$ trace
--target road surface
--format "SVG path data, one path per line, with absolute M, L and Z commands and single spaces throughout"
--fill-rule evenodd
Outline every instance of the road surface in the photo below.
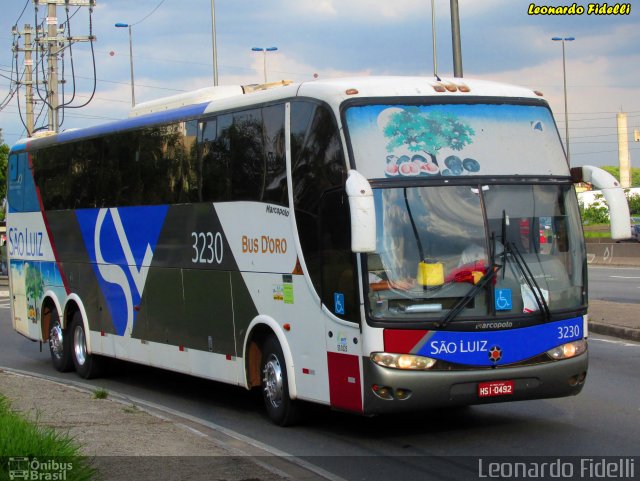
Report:
M 638 382 L 640 367 L 640 344 L 595 336 L 590 339 L 590 369 L 586 387 L 580 395 L 570 398 L 479 406 L 460 410 L 429 411 L 424 413 L 368 418 L 331 411 L 323 407 L 312 406 L 307 409 L 307 420 L 303 425 L 284 429 L 272 425 L 263 410 L 259 396 L 239 388 L 121 362 L 116 365 L 117 371 L 107 378 L 89 381 L 93 385 L 180 411 L 256 440 L 277 450 L 305 459 L 340 479 L 478 479 L 478 457 L 488 462 L 495 456 L 547 456 L 553 460 L 560 456 L 594 457 L 605 456 L 638 456 L 637 434 L 640 430 L 640 388 Z M 0 299 L 0 365 L 69 380 L 78 380 L 74 373 L 62 374 L 52 370 L 46 345 L 40 353 L 37 344 L 25 339 L 11 330 L 7 304 Z M 635 468 L 640 472 L 640 460 Z

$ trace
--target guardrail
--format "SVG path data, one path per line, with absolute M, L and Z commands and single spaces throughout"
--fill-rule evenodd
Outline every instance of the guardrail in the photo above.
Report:
M 610 240 L 601 240 L 596 242 L 588 241 L 586 245 L 587 249 L 587 260 L 589 264 L 614 265 L 640 266 L 640 243 L 623 242 L 617 243 Z

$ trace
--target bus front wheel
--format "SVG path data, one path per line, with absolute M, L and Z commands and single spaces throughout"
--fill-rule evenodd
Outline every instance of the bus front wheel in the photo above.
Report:
M 263 345 L 261 365 L 262 387 L 262 393 L 268 416 L 276 424 L 280 426 L 288 426 L 294 424 L 297 420 L 298 416 L 299 406 L 289 398 L 288 379 L 286 365 L 282 349 L 276 337 L 271 335 Z
M 80 312 L 75 312 L 71 326 L 72 346 L 72 358 L 77 374 L 84 379 L 91 379 L 100 375 L 101 369 L 101 363 L 102 359 L 95 355 L 89 354 L 87 350 L 86 335 Z

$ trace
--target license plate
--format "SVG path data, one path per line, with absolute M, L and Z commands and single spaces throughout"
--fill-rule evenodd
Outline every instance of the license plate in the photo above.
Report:
M 514 381 L 510 380 L 505 380 L 503 381 L 495 381 L 479 383 L 478 386 L 478 394 L 480 398 L 489 397 L 511 395 L 514 393 Z

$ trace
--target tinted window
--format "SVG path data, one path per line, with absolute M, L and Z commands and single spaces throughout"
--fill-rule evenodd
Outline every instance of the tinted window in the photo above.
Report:
M 320 226 L 321 238 L 320 242 L 322 262 L 322 302 L 337 316 L 346 320 L 357 321 L 359 304 L 357 294 L 357 283 L 355 257 L 351 250 L 350 220 L 348 200 L 343 188 L 326 193 L 322 198 L 320 205 Z
M 280 104 L 211 117 L 202 123 L 201 131 L 203 197 L 207 200 L 219 201 L 242 200 L 267 202 L 288 206 L 286 175 L 284 131 L 284 104 Z
M 47 147 L 33 154 L 35 178 L 46 210 L 183 203 L 240 200 L 262 201 L 288 206 L 284 140 L 284 104 L 234 112 L 210 118 L 199 124 L 195 120 L 122 132 L 101 137 Z
M 320 222 L 320 204 L 324 194 L 333 188 L 344 186 L 346 179 L 346 171 L 339 133 L 333 114 L 326 106 L 307 102 L 292 102 L 291 124 L 292 158 L 292 170 L 293 192 L 296 221 L 302 249 L 310 276 L 318 293 L 322 293 L 321 278 L 322 255 L 320 239 L 321 235 Z M 326 300 L 326 295 L 319 294 Z M 324 262 L 331 262 L 327 258 Z M 333 289 L 330 285 L 327 289 Z
M 202 167 L 201 176 L 202 190 L 199 201 L 227 201 L 231 199 L 230 166 L 230 148 L 229 133 L 233 120 L 232 115 L 226 115 L 209 119 L 203 124 L 202 151 L 201 163 Z
M 45 209 L 91 208 L 124 205 L 145 205 L 188 202 L 197 198 L 198 184 L 196 137 L 196 122 L 184 122 L 169 125 L 124 132 L 103 137 L 49 147 L 34 153 L 33 158 L 36 182 L 40 190 Z
M 257 201 L 263 198 L 265 183 L 266 158 L 263 144 L 262 109 L 255 109 L 234 114 L 232 127 L 228 131 L 231 153 L 230 163 L 231 177 L 232 200 L 246 200 Z
M 275 105 L 263 108 L 263 122 L 264 152 L 266 159 L 266 167 L 264 191 L 262 198 L 263 201 L 286 206 L 288 205 L 288 197 L 286 171 L 285 144 L 285 112 L 284 105 Z

